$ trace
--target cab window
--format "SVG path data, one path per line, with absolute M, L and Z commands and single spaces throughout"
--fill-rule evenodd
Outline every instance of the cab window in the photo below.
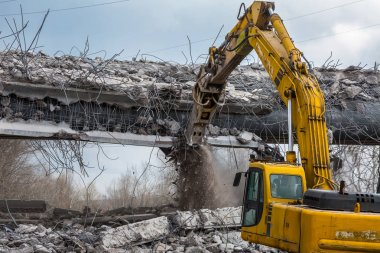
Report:
M 302 184 L 302 180 L 300 176 L 292 175 L 271 174 L 270 178 L 271 186 L 271 196 L 274 198 L 288 199 L 292 199 L 297 200 L 302 199 L 303 195 Z
M 252 169 L 254 170 L 249 171 L 246 186 L 245 198 L 244 202 L 243 221 L 243 226 L 253 226 L 258 224 L 261 218 L 263 207 L 263 180 L 262 171 L 257 169 Z

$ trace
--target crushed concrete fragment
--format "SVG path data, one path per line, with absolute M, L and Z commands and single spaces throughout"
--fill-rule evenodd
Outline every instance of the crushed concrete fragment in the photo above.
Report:
M 358 86 L 352 85 L 350 86 L 345 88 L 345 91 L 348 97 L 352 99 L 354 98 L 358 95 L 359 95 L 362 90 L 362 88 Z
M 356 80 L 351 80 L 346 78 L 346 79 L 341 80 L 342 83 L 346 85 L 350 86 L 358 84 L 358 81 Z
M 199 236 L 192 231 L 191 230 L 190 234 L 188 234 L 185 241 L 185 245 L 188 246 L 202 246 L 204 242 L 204 240 Z
M 166 252 L 172 250 L 172 247 L 166 244 L 160 242 L 156 244 L 153 248 L 153 252 Z
M 209 253 L 209 251 L 201 247 L 190 247 L 186 248 L 186 249 L 185 253 Z
M 229 207 L 225 208 L 218 208 L 214 210 L 206 209 L 202 209 L 195 211 L 177 211 L 176 215 L 174 216 L 173 221 L 176 225 L 182 228 L 187 229 L 202 228 L 213 227 L 240 226 L 241 218 L 241 207 Z
M 329 91 L 330 94 L 334 95 L 338 94 L 338 93 L 340 89 L 341 85 L 339 81 L 337 81 L 333 83 L 330 88 Z
M 35 253 L 52 253 L 53 251 L 49 249 L 48 249 L 42 245 L 35 245 L 33 248 Z
M 215 137 L 215 136 L 219 136 L 220 132 L 220 128 L 218 126 L 214 126 L 211 124 L 209 124 L 207 129 L 208 131 L 208 135 Z
M 233 249 L 234 249 L 234 245 L 230 243 L 225 243 L 227 244 L 220 244 L 219 246 L 219 250 L 220 248 L 221 252 L 227 252 L 232 253 Z
M 197 212 L 189 211 L 177 211 L 176 215 L 174 216 L 173 220 L 176 225 L 180 227 L 193 228 L 197 228 L 201 226 L 201 220 Z
M 21 224 L 16 228 L 15 232 L 17 233 L 24 234 L 31 233 L 35 232 L 38 228 L 38 226 L 34 225 L 29 225 Z
M 249 143 L 253 138 L 253 133 L 247 132 L 248 131 L 244 131 L 240 133 L 236 138 L 240 143 L 245 144 Z
M 229 134 L 229 129 L 225 128 L 222 128 L 220 131 L 220 135 L 224 136 L 228 136 Z
M 223 233 L 221 234 L 222 242 L 225 243 L 230 243 L 234 245 L 236 245 L 240 247 L 245 248 L 249 247 L 249 243 L 247 241 L 243 241 L 241 238 L 241 233 L 237 231 L 232 231 L 227 233 Z
M 165 123 L 166 125 L 168 129 L 169 129 L 171 134 L 174 135 L 178 134 L 181 128 L 180 124 L 176 121 L 172 120 L 167 120 L 166 118 Z

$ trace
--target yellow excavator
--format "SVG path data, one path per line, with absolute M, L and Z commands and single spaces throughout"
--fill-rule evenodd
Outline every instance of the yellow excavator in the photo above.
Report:
M 234 28 L 227 34 L 224 42 L 218 47 L 210 47 L 208 63 L 201 67 L 196 84 L 193 89 L 194 104 L 188 126 L 185 134 L 189 145 L 201 145 L 204 139 L 205 131 L 224 95 L 227 77 L 251 51 L 255 50 L 288 109 L 289 150 L 286 154 L 286 162 L 251 161 L 247 172 L 235 174 L 234 186 L 238 185 L 242 175 L 246 175 L 246 183 L 243 206 L 241 235 L 244 240 L 277 248 L 290 252 L 380 252 L 380 195 L 368 193 L 353 193 L 344 191 L 344 181 L 337 185 L 333 180 L 331 171 L 323 92 L 301 52 L 296 48 L 279 15 L 274 12 L 275 7 L 273 2 L 256 1 L 246 9 L 243 4 L 241 8 L 242 14 Z M 300 156 L 298 159 L 293 149 L 293 130 L 297 138 Z

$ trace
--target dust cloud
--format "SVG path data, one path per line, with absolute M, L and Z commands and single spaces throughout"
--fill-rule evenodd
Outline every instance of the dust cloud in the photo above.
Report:
M 236 206 L 241 205 L 243 197 L 243 192 L 244 182 L 237 188 L 232 186 L 234 176 L 237 171 L 245 171 L 248 167 L 248 151 L 244 150 L 221 149 L 217 149 L 206 146 L 202 146 L 197 148 L 187 147 L 182 148 L 176 152 L 176 166 L 178 173 L 177 186 L 178 204 L 180 209 L 185 210 L 208 208 L 215 208 L 229 206 Z

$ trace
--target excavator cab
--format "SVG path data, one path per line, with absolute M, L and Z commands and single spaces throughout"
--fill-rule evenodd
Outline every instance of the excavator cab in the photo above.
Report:
M 348 252 L 345 250 L 356 252 L 380 252 L 380 221 L 378 217 L 380 210 L 380 195 L 374 194 L 362 194 L 314 189 L 307 189 L 305 173 L 303 167 L 288 163 L 250 162 L 248 171 L 235 174 L 234 186 L 238 186 L 242 175 L 246 177 L 242 215 L 242 224 L 241 235 L 244 240 L 282 249 L 291 252 Z M 363 227 L 371 229 L 363 231 Z
M 302 203 L 303 196 L 307 189 L 304 169 L 300 166 L 287 163 L 250 162 L 248 172 L 241 172 L 236 174 L 234 182 L 234 186 L 238 186 L 242 175 L 246 177 L 242 215 L 242 238 L 247 241 L 270 245 L 274 247 L 279 247 L 280 240 L 268 237 L 270 235 L 274 233 L 273 229 L 278 230 L 284 229 L 276 226 L 279 224 L 283 224 L 283 222 L 277 222 L 275 228 L 271 225 L 281 216 L 272 217 L 272 205 L 276 203 L 280 203 L 284 205 L 294 205 Z M 296 229 L 297 223 L 288 224 L 287 229 Z
M 250 163 L 250 167 L 247 172 L 240 172 L 235 175 L 234 186 L 239 186 L 241 175 L 244 174 L 246 178 L 245 198 L 244 199 L 245 202 L 253 198 L 257 198 L 262 200 L 266 198 L 268 202 L 274 201 L 282 203 L 296 202 L 301 203 L 303 196 L 303 194 L 306 190 L 305 174 L 303 168 L 300 166 L 293 165 L 288 163 L 267 163 L 257 162 L 253 163 Z M 267 196 L 263 196 L 265 192 Z
M 242 224 L 247 227 L 252 227 L 259 226 L 263 220 L 263 214 L 267 212 L 264 207 L 266 204 L 275 202 L 278 203 L 293 204 L 295 203 L 300 204 L 302 201 L 304 192 L 306 191 L 306 182 L 304 170 L 301 166 L 298 166 L 287 163 L 272 163 L 255 162 L 250 163 L 250 167 L 247 172 L 235 174 L 234 186 L 238 186 L 242 174 L 244 174 L 246 178 L 244 198 Z

